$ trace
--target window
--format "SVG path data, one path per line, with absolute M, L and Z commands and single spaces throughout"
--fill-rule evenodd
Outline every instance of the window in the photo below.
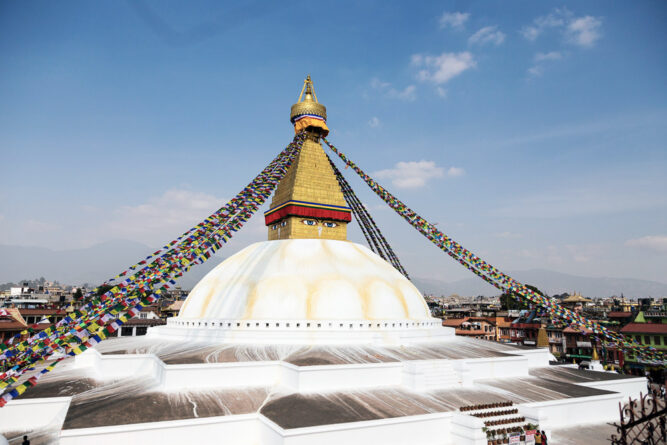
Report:
M 661 337 L 656 335 L 655 337 L 654 335 L 654 343 L 656 346 L 661 344 Z
M 646 345 L 650 344 L 650 336 L 646 335 L 644 337 L 644 342 Z

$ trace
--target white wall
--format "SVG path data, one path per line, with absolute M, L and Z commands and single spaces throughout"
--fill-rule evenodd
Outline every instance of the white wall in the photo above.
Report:
M 484 421 L 480 418 L 460 413 L 455 413 L 452 418 L 451 423 L 451 440 L 453 444 L 460 445 L 486 445 L 488 441 L 485 434 L 482 429 L 484 426 Z
M 115 379 L 128 377 L 145 376 L 154 378 L 163 391 L 174 391 L 197 388 L 221 388 L 251 386 L 271 386 L 280 385 L 297 392 L 331 391 L 349 389 L 400 385 L 402 381 L 403 363 L 382 363 L 360 364 L 326 365 L 300 367 L 289 363 L 276 361 L 259 361 L 195 364 L 166 365 L 159 358 L 152 354 L 124 355 L 103 355 L 92 348 L 76 358 L 75 367 L 90 367 L 101 379 Z
M 625 400 L 629 397 L 635 399 L 639 398 L 640 393 L 647 394 L 647 379 L 644 377 L 635 377 L 637 378 L 619 379 L 598 381 L 584 382 L 578 384 L 580 385 L 595 388 L 603 390 L 612 391 L 622 394 Z
M 75 357 L 75 367 L 79 368 L 88 367 L 93 368 L 99 379 L 106 380 L 122 378 L 131 378 L 140 376 L 153 377 L 158 381 L 162 381 L 162 373 L 165 365 L 158 357 L 153 354 L 131 354 L 103 355 L 94 349 L 88 349 L 83 353 Z
M 301 392 L 329 391 L 358 388 L 367 388 L 400 385 L 402 381 L 403 363 L 373 363 L 367 364 L 323 365 L 317 366 L 299 367 L 289 364 L 288 369 L 297 374 L 298 385 L 295 390 Z
M 519 405 L 519 412 L 525 416 L 537 419 L 541 429 L 548 429 L 563 428 L 581 424 L 612 422 L 618 418 L 619 414 L 618 402 L 624 397 L 620 394 L 615 393 L 602 395 L 527 403 Z
M 273 386 L 279 383 L 281 378 L 280 372 L 281 362 L 233 362 L 231 363 L 196 364 L 170 365 L 163 365 L 163 378 L 161 384 L 161 389 L 167 391 L 176 391 L 186 389 L 211 388 L 227 388 L 249 386 Z
M 508 356 L 468 359 L 459 360 L 454 363 L 454 368 L 458 371 L 472 384 L 472 380 L 483 379 L 512 377 L 527 376 L 528 374 L 529 359 L 522 355 L 517 356 Z
M 48 429 L 52 428 L 56 430 L 61 428 L 70 404 L 71 397 L 55 397 L 53 398 L 46 398 L 24 399 L 13 400 L 0 409 L 0 432 L 21 431 L 27 431 L 37 429 Z
M 260 443 L 260 425 L 255 414 L 213 417 L 139 424 L 81 429 L 64 430 L 61 434 L 60 445 L 90 445 L 149 444 L 172 445 L 195 444 L 230 443 L 241 445 L 256 445 Z
M 323 445 L 367 445 L 371 444 L 394 445 L 430 444 L 437 445 L 450 444 L 450 425 L 452 412 L 405 417 L 331 425 L 320 427 L 312 427 L 287 430 L 283 432 L 285 445 L 310 445 L 314 444 Z
M 418 342 L 441 341 L 455 338 L 454 328 L 443 327 L 440 319 L 416 320 L 405 319 L 395 320 L 312 320 L 308 319 L 298 320 L 271 320 L 267 319 L 255 320 L 250 319 L 238 320 L 216 319 L 184 319 L 176 317 L 167 320 L 167 325 L 150 328 L 147 335 L 151 337 L 177 339 L 191 341 L 212 341 L 225 343 L 252 344 L 360 344 L 397 345 Z

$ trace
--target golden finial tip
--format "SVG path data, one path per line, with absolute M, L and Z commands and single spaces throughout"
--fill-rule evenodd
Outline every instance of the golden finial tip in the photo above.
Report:
M 318 102 L 312 80 L 309 73 L 305 80 L 298 100 L 296 104 L 292 105 L 291 109 L 290 120 L 295 126 L 295 131 L 299 132 L 304 129 L 311 126 L 321 128 L 324 135 L 328 134 L 328 129 L 326 125 L 327 114 L 326 113 L 326 107 Z
M 327 116 L 326 113 L 326 107 L 318 102 L 314 87 L 310 74 L 308 74 L 305 80 L 297 103 L 292 106 L 290 118 L 293 122 L 296 117 L 303 115 L 313 115 L 322 117 L 326 121 Z

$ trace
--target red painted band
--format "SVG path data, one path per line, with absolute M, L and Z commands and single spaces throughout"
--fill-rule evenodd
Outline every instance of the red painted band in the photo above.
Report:
M 309 207 L 304 207 L 293 205 L 289 205 L 264 217 L 265 219 L 265 224 L 269 225 L 288 216 L 300 216 L 321 219 L 349 222 L 351 221 L 351 213 L 346 211 L 328 210 Z

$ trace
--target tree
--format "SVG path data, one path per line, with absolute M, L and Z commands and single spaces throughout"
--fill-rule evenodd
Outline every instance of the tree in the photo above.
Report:
M 78 302 L 82 300 L 83 296 L 83 292 L 82 292 L 81 288 L 77 288 L 74 294 L 73 295 L 73 299 Z
M 104 285 L 100 285 L 96 290 L 94 293 L 95 296 L 100 296 L 104 294 L 108 291 L 114 287 L 111 285 L 106 284 Z
M 521 296 L 514 292 L 506 293 L 508 292 L 502 294 L 500 298 L 501 306 L 503 310 L 521 310 L 528 309 L 529 305 L 527 301 Z M 534 286 L 530 285 L 524 285 L 529 289 L 538 294 L 543 296 L 546 295 Z

